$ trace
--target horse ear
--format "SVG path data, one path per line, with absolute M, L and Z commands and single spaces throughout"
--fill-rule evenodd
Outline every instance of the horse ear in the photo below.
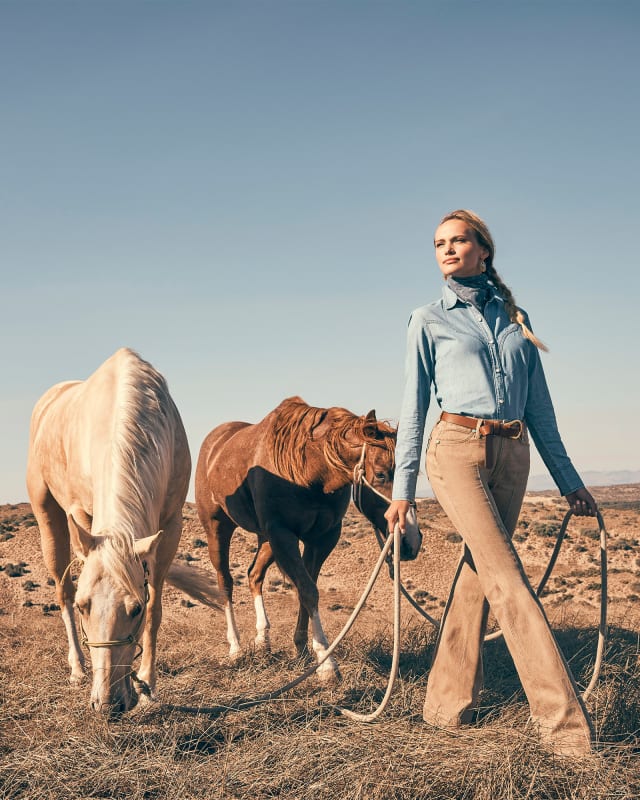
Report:
M 158 531 L 157 533 L 136 541 L 134 547 L 136 553 L 146 566 L 150 566 L 154 565 L 157 548 L 163 531 Z
M 378 429 L 376 414 L 375 410 L 371 409 L 365 416 L 364 419 L 363 431 L 365 435 L 372 438 L 376 437 Z
M 317 438 L 318 434 L 321 437 L 326 431 L 326 430 L 330 425 L 330 420 L 327 420 L 327 409 L 318 409 L 310 430 L 311 438 Z
M 91 551 L 97 545 L 97 538 L 92 536 L 90 532 L 85 529 L 74 517 L 71 511 L 67 516 L 68 524 L 72 546 L 78 558 L 82 559 L 86 559 Z

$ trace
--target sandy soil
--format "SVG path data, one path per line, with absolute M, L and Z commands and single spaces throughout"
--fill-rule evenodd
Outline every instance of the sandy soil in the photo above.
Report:
M 38 529 L 28 503 L 0 506 L 0 635 L 4 618 L 28 627 L 44 615 L 51 619 L 51 636 L 64 636 L 53 590 L 41 557 Z M 635 630 L 640 622 L 640 484 L 594 488 L 592 492 L 600 504 L 608 533 L 609 621 Z M 596 625 L 599 617 L 600 585 L 598 524 L 595 519 L 573 518 L 543 601 L 552 623 L 589 627 Z M 346 516 L 342 538 L 324 566 L 319 582 L 322 618 L 329 636 L 337 634 L 360 596 L 379 551 L 370 524 L 351 506 Z M 423 500 L 419 502 L 419 520 L 423 534 L 423 550 L 416 561 L 402 565 L 402 580 L 417 601 L 434 617 L 440 617 L 460 550 L 459 537 L 435 500 Z M 553 492 L 530 493 L 525 501 L 515 539 L 528 575 L 536 586 L 548 562 L 567 505 Z M 292 647 L 291 640 L 297 605 L 295 592 L 274 566 L 267 575 L 265 598 L 271 622 L 274 647 Z M 238 529 L 232 543 L 232 564 L 238 620 L 244 644 L 251 641 L 254 629 L 253 607 L 245 575 L 255 547 L 255 536 Z M 170 586 L 165 591 L 165 612 L 200 616 L 199 624 L 219 628 L 219 657 L 224 658 L 226 651 L 224 616 L 192 602 Z M 178 557 L 211 571 L 203 533 L 193 504 L 184 505 L 184 527 Z M 391 618 L 391 582 L 384 571 L 356 625 L 362 637 Z M 418 619 L 405 603 L 402 620 Z

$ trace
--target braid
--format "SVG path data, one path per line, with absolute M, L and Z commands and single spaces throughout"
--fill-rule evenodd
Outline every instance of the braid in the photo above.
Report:
M 520 309 L 516 306 L 515 299 L 511 291 L 502 280 L 492 264 L 486 266 L 486 272 L 487 276 L 493 283 L 499 291 L 505 302 L 505 307 L 510 320 L 514 323 L 519 324 L 522 330 L 523 336 L 529 340 L 538 348 L 546 352 L 549 350 L 544 343 L 539 339 L 535 335 L 526 324 L 524 315 Z
M 517 307 L 511 291 L 504 283 L 496 271 L 493 262 L 495 251 L 495 246 L 489 230 L 485 222 L 473 212 L 465 209 L 459 209 L 449 213 L 441 220 L 441 224 L 451 219 L 457 219 L 463 221 L 474 231 L 478 243 L 488 251 L 488 255 L 485 261 L 485 271 L 488 278 L 492 281 L 503 297 L 508 315 L 512 322 L 520 325 L 524 337 L 531 341 L 537 348 L 547 352 L 548 348 L 541 340 L 536 337 L 527 325 L 522 311 Z

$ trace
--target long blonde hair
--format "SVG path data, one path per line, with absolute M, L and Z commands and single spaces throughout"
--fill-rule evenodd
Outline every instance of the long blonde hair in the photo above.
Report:
M 471 211 L 463 209 L 458 209 L 444 216 L 440 222 L 441 224 L 454 219 L 463 221 L 474 231 L 478 244 L 488 250 L 488 256 L 484 259 L 487 277 L 491 280 L 503 297 L 508 315 L 512 322 L 520 325 L 523 335 L 528 339 L 538 348 L 544 351 L 549 351 L 546 346 L 530 329 L 526 323 L 523 312 L 516 304 L 515 299 L 511 291 L 498 274 L 493 264 L 495 253 L 495 244 L 486 223 L 477 215 Z

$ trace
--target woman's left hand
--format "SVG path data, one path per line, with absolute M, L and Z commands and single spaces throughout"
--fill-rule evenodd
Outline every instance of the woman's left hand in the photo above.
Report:
M 585 488 L 581 488 L 565 496 L 573 513 L 578 516 L 596 516 L 598 510 L 597 503 L 589 491 Z

